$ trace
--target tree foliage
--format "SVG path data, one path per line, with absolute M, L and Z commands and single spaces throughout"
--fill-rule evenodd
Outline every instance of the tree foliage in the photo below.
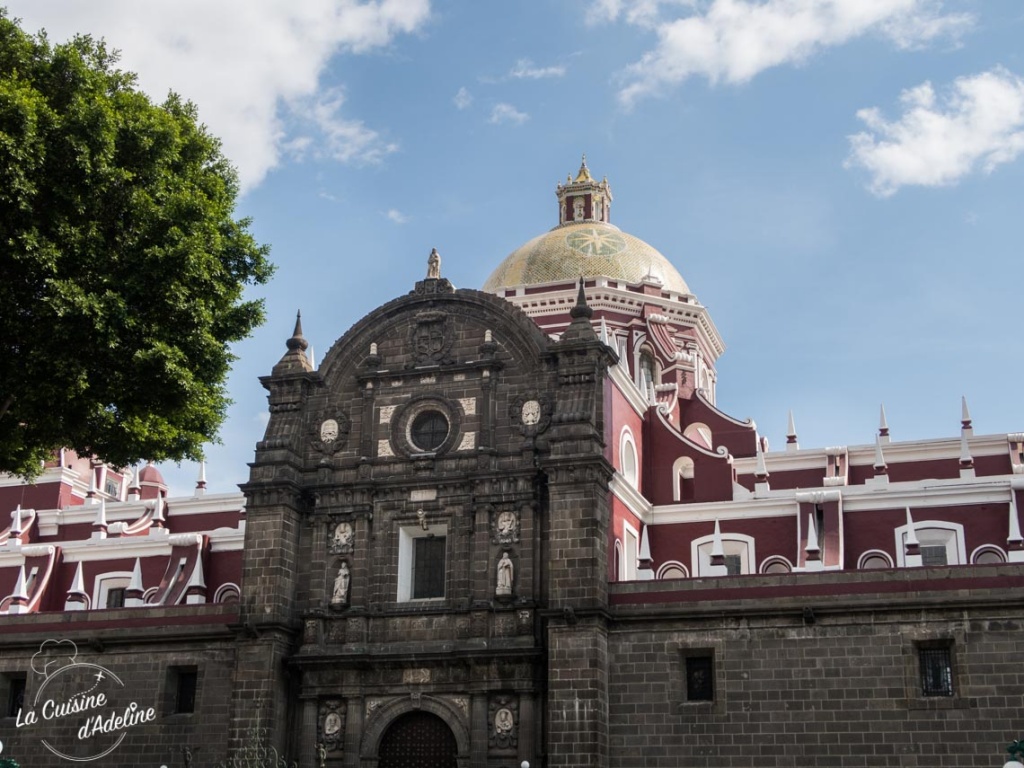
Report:
M 44 34 L 28 35 L 0 8 L 0 470 L 31 476 L 62 445 L 122 466 L 143 459 L 198 459 L 203 443 L 214 439 L 228 404 L 224 384 L 232 357 L 228 344 L 246 337 L 263 320 L 262 303 L 244 297 L 246 285 L 264 283 L 272 273 L 266 250 L 248 231 L 250 221 L 233 219 L 238 180 L 215 140 L 198 121 L 195 107 L 172 94 L 159 106 L 137 89 L 134 75 L 117 69 L 117 57 L 102 42 L 83 35 L 64 44 L 52 45 Z

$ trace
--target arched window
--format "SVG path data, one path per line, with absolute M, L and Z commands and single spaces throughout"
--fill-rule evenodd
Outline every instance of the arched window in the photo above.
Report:
M 638 459 L 634 439 L 628 427 L 624 427 L 621 434 L 620 441 L 620 471 L 625 479 L 634 487 L 638 487 Z
M 858 561 L 858 569 L 862 570 L 883 569 L 888 569 L 893 567 L 893 563 L 888 553 L 880 550 L 868 550 L 861 555 Z
M 637 383 L 638 386 L 645 396 L 649 396 L 654 386 L 658 384 L 656 363 L 653 354 L 647 349 L 643 349 L 640 354 L 639 359 Z
M 1002 549 L 994 545 L 984 545 L 977 548 L 971 555 L 971 562 L 974 564 L 997 564 L 1006 562 L 1006 557 Z
M 673 501 L 693 501 L 695 489 L 695 468 L 693 458 L 684 456 L 677 459 L 673 465 Z
M 779 556 L 767 557 L 761 564 L 760 569 L 761 574 L 773 574 L 788 573 L 792 572 L 792 565 L 785 557 Z
M 695 422 L 687 426 L 684 431 L 684 437 L 708 450 L 713 450 L 713 437 L 712 430 L 705 423 Z
M 660 580 L 681 579 L 690 577 L 688 571 L 685 565 L 676 561 L 668 561 L 660 566 L 656 574 L 656 578 Z
M 620 581 L 632 581 L 637 579 L 637 567 L 639 543 L 639 534 L 636 529 L 627 523 L 623 522 L 623 544 L 622 549 L 623 555 L 620 562 L 620 566 L 619 577 Z

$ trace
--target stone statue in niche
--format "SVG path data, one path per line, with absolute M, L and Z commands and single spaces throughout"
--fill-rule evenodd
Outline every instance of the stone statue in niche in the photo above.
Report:
M 335 606 L 347 605 L 350 585 L 350 570 L 347 561 L 342 561 L 339 566 L 337 574 L 334 581 L 331 604 Z
M 573 216 L 575 221 L 584 221 L 584 208 L 585 202 L 583 197 L 575 197 L 573 203 Z
M 335 526 L 328 546 L 329 552 L 333 554 L 348 553 L 352 552 L 354 548 L 354 530 L 352 524 L 348 522 L 340 522 Z
M 500 544 L 511 544 L 519 541 L 519 532 L 520 526 L 518 513 L 514 510 L 506 509 L 497 513 L 494 518 L 494 540 Z
M 440 256 L 436 248 L 433 248 L 428 258 L 427 279 L 440 279 L 441 275 L 440 272 L 441 260 Z
M 504 550 L 501 558 L 498 562 L 495 594 L 499 597 L 504 597 L 511 596 L 514 577 L 514 566 L 509 554 L 508 550 Z

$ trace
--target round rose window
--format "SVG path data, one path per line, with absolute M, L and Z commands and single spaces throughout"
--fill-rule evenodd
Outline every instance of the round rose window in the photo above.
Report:
M 416 448 L 424 452 L 433 452 L 440 448 L 444 443 L 449 433 L 449 423 L 446 417 L 438 411 L 429 410 L 419 413 L 414 419 L 409 432 L 411 441 Z

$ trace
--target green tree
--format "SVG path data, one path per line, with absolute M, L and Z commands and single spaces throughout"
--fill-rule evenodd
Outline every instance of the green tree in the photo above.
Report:
M 203 443 L 214 440 L 228 404 L 224 383 L 233 358 L 228 345 L 249 335 L 263 320 L 262 302 L 245 298 L 246 285 L 265 283 L 272 273 L 266 249 L 249 233 L 249 220 L 232 218 L 238 187 L 236 173 L 221 153 L 220 144 L 197 120 L 196 108 L 173 94 L 159 106 L 137 89 L 134 75 L 117 69 L 117 56 L 101 42 L 84 35 L 64 44 L 51 44 L 44 34 L 27 34 L 0 7 L 0 470 L 30 476 L 62 445 L 122 466 L 146 458 L 155 460 L 199 458 Z

